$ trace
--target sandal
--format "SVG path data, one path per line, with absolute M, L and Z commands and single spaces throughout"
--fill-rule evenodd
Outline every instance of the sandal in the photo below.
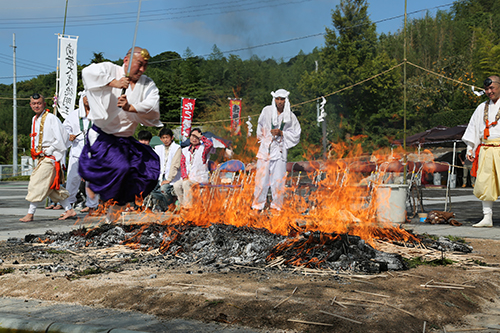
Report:
M 54 204 L 50 204 L 52 205 L 45 207 L 45 209 L 54 209 L 55 205 Z
M 52 209 L 56 210 L 59 210 L 63 208 L 62 205 L 59 204 L 57 205 Z

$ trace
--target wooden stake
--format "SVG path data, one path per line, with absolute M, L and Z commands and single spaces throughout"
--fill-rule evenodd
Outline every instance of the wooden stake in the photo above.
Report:
M 364 323 L 348 318 L 335 314 L 320 310 L 320 312 L 326 314 L 342 319 L 358 324 L 362 324 Z
M 376 304 L 385 305 L 386 303 L 379 301 L 366 300 L 353 298 L 344 297 L 343 300 L 355 301 L 362 302 L 372 303 Z
M 353 291 L 355 292 L 365 294 L 376 296 L 389 298 L 391 297 L 386 295 L 380 294 L 379 294 L 368 292 L 356 290 Z
M 199 285 L 190 284 L 182 283 L 170 282 L 170 284 L 183 286 L 192 287 L 199 287 L 204 288 L 207 286 Z
M 341 303 L 336 301 L 336 296 L 332 301 L 331 305 L 336 304 L 342 307 L 343 308 L 347 308 L 346 306 Z
M 454 289 L 463 290 L 466 288 L 462 287 L 453 286 L 443 285 L 429 285 L 425 284 L 427 285 L 420 285 L 421 287 L 428 288 L 435 288 L 450 289 Z
M 434 282 L 435 285 L 441 285 L 454 286 L 468 288 L 476 288 L 476 286 L 461 284 L 448 283 L 438 282 Z
M 411 316 L 416 317 L 413 313 L 410 312 L 399 308 L 393 305 L 386 303 L 384 304 L 390 307 L 405 313 Z
M 306 324 L 317 325 L 324 326 L 328 326 L 332 327 L 335 325 L 324 323 L 312 322 L 299 320 L 293 319 L 289 319 L 286 321 L 301 323 Z

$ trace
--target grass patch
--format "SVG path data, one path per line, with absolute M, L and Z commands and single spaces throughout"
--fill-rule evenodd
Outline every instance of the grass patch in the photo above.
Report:
M 461 243 L 465 244 L 466 243 L 464 238 L 463 238 L 456 236 L 449 235 L 444 238 L 446 238 L 451 241 L 454 242 Z
M 468 301 L 471 303 L 475 304 L 475 303 L 472 299 L 462 292 L 461 291 L 462 296 Z
M 208 304 L 208 306 L 216 306 L 216 305 L 224 303 L 224 301 L 222 300 L 217 300 L 209 301 L 211 300 L 206 300 L 206 301 Z
M 4 269 L 0 269 L 0 276 L 11 273 L 13 273 L 15 269 L 13 268 L 2 268 Z
M 95 275 L 104 273 L 109 272 L 115 272 L 115 273 L 120 271 L 120 269 L 116 267 L 108 268 L 104 268 L 98 267 L 96 268 L 88 268 L 82 271 L 77 271 L 70 275 L 69 275 L 65 277 L 69 280 L 75 280 L 80 278 L 85 277 L 89 278 L 91 275 Z
M 46 253 L 51 254 L 65 254 L 68 252 L 64 250 L 48 249 L 47 248 Z
M 474 263 L 480 266 L 490 266 L 487 263 L 477 259 L 473 260 L 473 262 Z
M 14 176 L 16 177 L 11 177 L 3 179 L 1 180 L 4 181 L 29 181 L 30 177 L 31 176 Z
M 409 268 L 415 268 L 421 265 L 438 266 L 445 266 L 450 265 L 454 263 L 455 262 L 451 260 L 446 258 L 438 259 L 427 261 L 422 259 L 422 257 L 416 257 L 414 258 L 409 259 L 403 258 L 404 262 L 405 261 Z
M 434 235 L 430 235 L 426 233 L 424 233 L 423 235 L 422 233 L 422 238 L 425 239 L 431 239 L 435 241 L 436 241 L 440 238 L 438 236 Z

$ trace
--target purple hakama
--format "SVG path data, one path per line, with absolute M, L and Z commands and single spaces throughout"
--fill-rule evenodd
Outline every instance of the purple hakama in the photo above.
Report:
M 106 201 L 113 198 L 120 205 L 135 201 L 136 196 L 146 197 L 156 186 L 160 172 L 160 164 L 159 157 L 149 145 L 144 145 L 132 137 L 118 137 L 106 133 L 93 124 L 93 129 L 99 134 L 95 142 L 91 146 L 87 139 L 79 161 L 79 173 L 82 178 L 90 182 L 89 188 L 100 195 L 101 200 Z

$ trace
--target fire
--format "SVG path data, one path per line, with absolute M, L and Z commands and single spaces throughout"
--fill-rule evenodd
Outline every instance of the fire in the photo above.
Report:
M 368 155 L 362 152 L 361 145 L 354 139 L 350 142 L 332 143 L 326 161 L 299 162 L 290 164 L 290 169 L 287 175 L 284 209 L 278 212 L 267 210 L 260 212 L 251 209 L 255 184 L 255 170 L 248 168 L 243 172 L 223 178 L 228 175 L 219 174 L 210 186 L 196 187 L 193 192 L 192 208 L 181 208 L 180 212 L 170 212 L 160 216 L 150 211 L 140 211 L 141 220 L 145 225 L 155 221 L 163 225 L 169 226 L 168 231 L 163 234 L 163 242 L 159 251 L 164 254 L 181 234 L 186 223 L 208 228 L 211 224 L 224 224 L 239 227 L 262 228 L 279 235 L 289 236 L 290 240 L 280 245 L 280 251 L 288 251 L 292 249 L 298 253 L 286 263 L 297 265 L 318 266 L 322 259 L 312 258 L 305 260 L 301 254 L 313 252 L 317 246 L 345 240 L 342 235 L 357 236 L 373 247 L 377 247 L 376 239 L 389 239 L 395 241 L 418 241 L 413 235 L 389 222 L 380 221 L 379 214 L 382 205 L 388 201 L 387 193 L 379 190 L 386 182 L 402 179 L 405 160 L 403 150 L 381 150 Z M 249 151 L 256 151 L 257 143 L 253 137 L 245 142 L 248 147 L 240 160 L 250 162 Z M 134 248 L 145 226 L 133 237 L 123 243 Z M 426 154 L 424 160 L 406 161 L 408 169 L 412 165 L 413 171 L 418 163 L 430 163 Z M 100 213 L 113 208 L 112 202 L 100 208 Z M 114 209 L 115 214 L 113 220 L 120 222 L 121 211 Z M 139 197 L 137 203 L 144 202 Z M 276 252 L 267 259 L 272 259 Z
M 385 152 L 378 152 L 373 156 L 363 155 L 360 145 L 351 145 L 344 143 L 333 144 L 329 155 L 331 159 L 326 162 L 297 162 L 288 174 L 284 209 L 280 211 L 265 211 L 261 213 L 250 209 L 253 198 L 255 172 L 251 171 L 239 174 L 237 180 L 231 187 L 217 182 L 210 187 L 203 187 L 194 191 L 192 209 L 183 209 L 179 215 L 174 215 L 161 223 L 175 226 L 187 221 L 206 228 L 212 224 L 226 224 L 241 227 L 264 228 L 273 233 L 292 236 L 305 232 L 320 232 L 334 235 L 347 234 L 360 237 L 373 246 L 376 246 L 374 239 L 387 238 L 404 241 L 415 240 L 413 236 L 401 228 L 395 227 L 392 223 L 380 222 L 376 217 L 381 202 L 387 201 L 377 189 L 387 177 L 390 165 L 399 163 L 402 154 L 389 154 Z

